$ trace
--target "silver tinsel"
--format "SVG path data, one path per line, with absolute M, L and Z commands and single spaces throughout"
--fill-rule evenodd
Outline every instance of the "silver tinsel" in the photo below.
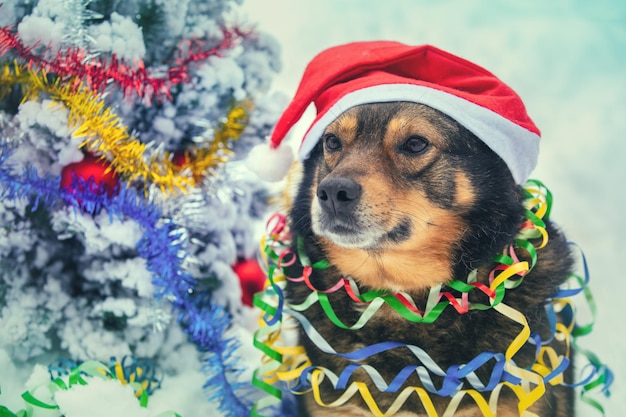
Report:
M 27 133 L 22 130 L 20 126 L 19 120 L 12 116 L 0 111 L 0 142 L 16 146 L 20 144 L 25 141 L 27 137 Z
M 102 15 L 93 11 L 88 9 L 88 7 L 92 0 L 64 0 L 63 7 L 65 12 L 63 16 L 58 16 L 57 19 L 63 19 L 65 26 L 65 30 L 63 38 L 64 44 L 86 51 L 90 50 L 94 43 L 94 39 L 89 35 L 86 23 L 95 19 L 103 19 Z M 89 58 L 97 55 L 97 51 L 91 51 Z

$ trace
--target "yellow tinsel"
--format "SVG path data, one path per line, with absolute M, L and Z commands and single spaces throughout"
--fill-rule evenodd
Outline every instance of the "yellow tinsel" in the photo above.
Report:
M 197 184 L 201 178 L 227 160 L 230 153 L 227 143 L 238 139 L 245 127 L 250 106 L 248 102 L 234 105 L 215 131 L 214 138 L 207 147 L 186 151 L 183 164 L 172 163 L 172 156 L 168 151 L 158 155 L 149 156 L 145 145 L 129 134 L 118 115 L 105 105 L 105 101 L 93 91 L 87 88 L 76 77 L 65 80 L 57 78 L 52 82 L 44 71 L 34 71 L 17 63 L 2 65 L 0 73 L 0 97 L 16 85 L 22 86 L 23 101 L 38 99 L 43 94 L 47 94 L 50 98 L 69 109 L 68 124 L 73 130 L 72 136 L 83 139 L 80 146 L 108 160 L 112 168 L 129 182 L 141 179 L 147 187 L 150 183 L 160 188 L 163 192 L 176 190 L 185 191 L 187 187 Z

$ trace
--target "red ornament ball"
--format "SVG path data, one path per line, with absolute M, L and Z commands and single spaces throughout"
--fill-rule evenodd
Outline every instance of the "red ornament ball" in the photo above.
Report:
M 79 192 L 83 193 L 87 191 L 97 195 L 106 192 L 111 197 L 118 183 L 118 176 L 110 167 L 106 161 L 92 155 L 86 155 L 82 161 L 69 164 L 62 169 L 61 180 L 61 188 L 75 194 Z M 89 190 L 85 190 L 82 185 L 78 185 L 74 182 L 75 178 L 81 180 L 80 183 L 89 184 Z
M 242 291 L 242 303 L 249 306 L 252 306 L 253 296 L 254 294 L 263 290 L 266 277 L 265 273 L 261 268 L 257 261 L 253 259 L 243 259 L 238 261 L 232 268 L 239 278 Z
M 177 151 L 172 153 L 172 162 L 176 167 L 180 168 L 187 164 L 190 164 L 192 161 L 189 153 L 184 151 Z

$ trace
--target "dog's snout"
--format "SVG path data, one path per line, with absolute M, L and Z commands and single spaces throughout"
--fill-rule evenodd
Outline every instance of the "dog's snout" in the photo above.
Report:
M 343 177 L 337 177 L 335 178 L 327 178 L 321 181 L 317 190 L 317 196 L 322 208 L 336 214 L 341 211 L 348 209 L 353 208 L 359 200 L 361 195 L 361 185 L 351 179 Z

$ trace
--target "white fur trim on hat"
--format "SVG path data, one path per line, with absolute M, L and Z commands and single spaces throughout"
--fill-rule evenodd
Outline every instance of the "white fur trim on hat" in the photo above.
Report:
M 249 170 L 256 174 L 260 179 L 271 182 L 280 181 L 285 177 L 294 160 L 292 148 L 287 144 L 282 144 L 277 148 L 271 148 L 268 142 L 264 142 L 254 146 L 250 151 L 245 161 L 245 164 Z
M 363 104 L 381 102 L 405 101 L 425 104 L 446 114 L 454 119 L 483 141 L 498 155 L 502 158 L 509 168 L 516 182 L 520 184 L 526 181 L 534 168 L 538 157 L 540 136 L 514 123 L 508 119 L 493 111 L 461 98 L 437 89 L 422 86 L 407 84 L 384 84 L 369 87 L 349 93 L 340 98 L 316 123 L 312 125 L 302 141 L 299 153 L 299 159 L 306 159 L 311 151 L 319 140 L 325 129 L 341 114 L 352 107 Z

